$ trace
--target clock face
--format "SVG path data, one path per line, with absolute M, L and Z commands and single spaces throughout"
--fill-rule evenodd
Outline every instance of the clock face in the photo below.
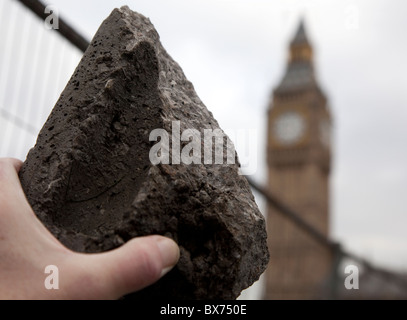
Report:
M 305 122 L 303 116 L 297 112 L 293 111 L 283 112 L 275 121 L 274 126 L 274 133 L 280 143 L 286 145 L 290 145 L 298 142 L 303 135 L 305 130 Z
M 319 125 L 319 134 L 321 142 L 325 147 L 329 147 L 331 143 L 331 130 L 330 123 L 329 121 L 325 119 L 326 120 L 322 120 Z

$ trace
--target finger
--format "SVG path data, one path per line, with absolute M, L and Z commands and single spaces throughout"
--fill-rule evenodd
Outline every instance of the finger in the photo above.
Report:
M 0 165 L 3 164 L 10 165 L 14 168 L 16 172 L 19 172 L 23 163 L 21 160 L 14 158 L 0 158 Z
M 21 189 L 21 185 L 18 176 L 18 172 L 22 166 L 22 162 L 20 160 L 11 158 L 0 158 L 0 204 L 9 203 L 16 203 L 17 197 L 21 200 L 23 193 Z
M 0 202 L 3 206 L 6 202 L 9 205 L 1 208 L 4 210 L 11 210 L 11 206 L 17 208 L 19 212 L 25 212 L 32 211 L 27 201 L 18 176 L 18 173 L 23 163 L 20 160 L 11 158 L 0 158 Z
M 19 172 L 23 164 L 24 163 L 20 160 L 15 158 L 6 158 L 11 164 L 15 169 L 17 174 Z
M 159 279 L 171 269 L 177 262 L 179 258 L 179 249 L 177 244 L 172 240 L 168 238 L 160 236 L 149 236 L 145 237 L 134 238 L 121 247 L 112 251 L 100 254 L 86 255 L 82 254 L 80 263 L 82 267 L 86 266 L 88 270 L 93 270 L 91 285 L 95 286 L 94 290 L 90 290 L 89 293 L 96 292 L 98 296 L 93 298 L 101 299 L 112 298 L 116 299 L 126 294 L 137 291 L 153 283 Z
M 0 158 L 0 235 L 4 236 L 6 235 L 16 240 L 18 239 L 22 241 L 26 238 L 32 238 L 36 235 L 43 240 L 50 242 L 54 245 L 61 245 L 37 218 L 26 198 L 19 179 L 18 172 L 23 164 L 19 159 L 5 158 Z
M 12 158 L 0 158 L 0 181 L 3 182 L 15 180 L 17 178 L 18 180 L 18 173 L 23 163 L 20 160 Z

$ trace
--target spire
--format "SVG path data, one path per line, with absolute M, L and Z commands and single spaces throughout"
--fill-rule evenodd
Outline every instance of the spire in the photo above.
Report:
M 307 38 L 304 24 L 304 20 L 305 19 L 301 18 L 297 31 L 293 39 L 290 44 L 290 62 L 307 62 L 312 63 L 312 47 Z
M 304 20 L 305 19 L 301 18 L 297 31 L 291 43 L 293 45 L 308 44 L 308 41 L 305 30 Z
M 298 28 L 293 39 L 290 44 L 289 53 L 289 59 L 285 75 L 277 89 L 280 91 L 295 90 L 317 86 L 314 74 L 312 59 L 312 48 L 306 35 L 304 20 L 305 19 L 301 18 Z

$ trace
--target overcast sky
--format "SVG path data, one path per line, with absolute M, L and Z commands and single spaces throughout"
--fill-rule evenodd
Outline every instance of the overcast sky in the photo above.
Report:
M 126 4 L 132 9 L 149 17 L 161 36 L 161 41 L 169 53 L 181 66 L 206 106 L 212 111 L 222 128 L 229 130 L 256 129 L 258 136 L 258 167 L 254 176 L 257 181 L 265 182 L 265 137 L 267 104 L 272 88 L 277 85 L 283 74 L 287 57 L 287 46 L 297 27 L 300 16 L 304 16 L 308 35 L 315 49 L 315 64 L 319 81 L 328 98 L 334 120 L 334 160 L 331 178 L 331 235 L 351 251 L 362 255 L 378 265 L 407 271 L 407 80 L 407 43 L 405 33 L 407 29 L 407 2 L 402 0 L 322 0 L 316 1 L 229 0 L 125 1 L 52 0 L 61 15 L 90 39 L 113 8 Z M 71 74 L 79 54 L 75 52 L 65 56 L 70 59 L 66 73 Z

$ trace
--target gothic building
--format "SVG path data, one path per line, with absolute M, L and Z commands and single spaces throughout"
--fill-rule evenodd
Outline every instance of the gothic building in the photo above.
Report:
M 303 22 L 301 22 L 295 35 L 289 46 L 289 58 L 285 73 L 279 85 L 274 89 L 268 109 L 268 126 L 267 147 L 268 189 L 287 205 L 300 214 L 303 219 L 324 234 L 329 235 L 329 178 L 331 166 L 331 142 L 330 138 L 332 121 L 326 98 L 315 77 L 313 61 L 313 49 L 308 39 Z M 266 286 L 265 299 L 305 299 L 322 298 L 331 270 L 332 259 L 331 252 L 313 239 L 270 206 L 267 211 L 268 243 L 271 257 L 269 266 L 266 272 Z

